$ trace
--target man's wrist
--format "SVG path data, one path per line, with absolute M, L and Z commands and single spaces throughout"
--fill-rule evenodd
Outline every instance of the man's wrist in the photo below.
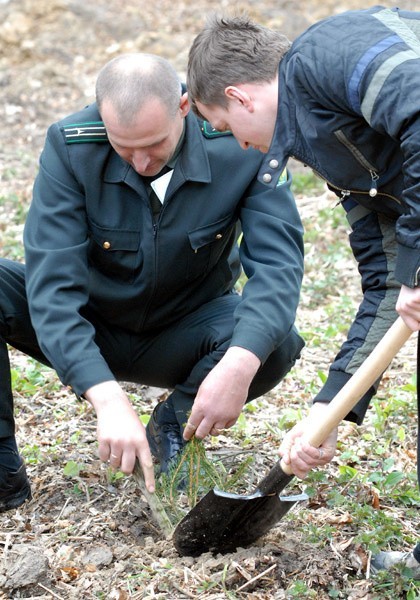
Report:
M 96 412 L 111 402 L 115 402 L 116 400 L 121 399 L 122 393 L 121 387 L 119 385 L 115 380 L 110 380 L 95 385 L 85 391 L 83 395 L 89 402 L 92 405 Z
M 247 349 L 237 346 L 230 346 L 222 360 L 225 364 L 231 366 L 245 375 L 247 375 L 253 378 L 257 372 L 261 365 L 261 361 L 254 353 Z

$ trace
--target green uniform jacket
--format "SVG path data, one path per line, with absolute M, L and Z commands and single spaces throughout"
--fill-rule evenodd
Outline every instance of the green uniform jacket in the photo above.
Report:
M 264 155 L 254 150 L 242 151 L 232 136 L 215 133 L 191 113 L 187 115 L 185 139 L 158 220 L 154 226 L 147 192 L 141 176 L 111 148 L 96 104 L 53 125 L 49 129 L 24 233 L 27 273 L 27 292 L 32 322 L 42 349 L 63 382 L 80 394 L 90 387 L 114 377 L 94 341 L 96 320 L 132 332 L 156 331 L 181 318 L 206 302 L 232 290 L 240 273 L 236 241 L 241 230 L 240 259 L 248 279 L 235 315 L 235 328 L 231 344 L 249 349 L 263 361 L 286 338 L 294 323 L 303 271 L 302 227 L 290 188 L 290 180 L 280 178 L 278 187 L 270 189 L 258 182 L 256 177 Z

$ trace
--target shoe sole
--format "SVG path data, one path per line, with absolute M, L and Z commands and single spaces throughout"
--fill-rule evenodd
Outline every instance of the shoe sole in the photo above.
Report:
M 159 430 L 160 428 L 156 421 L 152 415 L 146 427 L 146 438 L 148 442 L 150 450 L 155 459 L 159 462 L 160 466 L 160 473 L 168 473 L 170 469 L 169 466 L 163 469 L 162 462 L 162 457 L 160 452 L 160 448 L 161 436 Z M 180 452 L 183 450 L 180 448 Z
M 0 499 L 0 513 L 1 513 L 17 508 L 23 504 L 27 500 L 31 500 L 32 496 L 30 486 L 28 485 L 21 490 L 17 493 L 10 497 L 4 499 Z

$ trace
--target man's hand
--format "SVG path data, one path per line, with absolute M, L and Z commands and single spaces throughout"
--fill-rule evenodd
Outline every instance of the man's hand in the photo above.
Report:
M 288 432 L 279 449 L 279 453 L 285 463 L 291 466 L 293 473 L 299 478 L 304 479 L 310 470 L 319 466 L 323 466 L 332 460 L 336 452 L 337 436 L 337 428 L 333 430 L 325 441 L 317 448 L 309 444 L 305 437 L 315 420 L 322 420 L 322 414 L 326 409 L 329 404 L 318 402 L 311 407 L 308 417 L 293 427 L 290 432 Z
M 150 492 L 154 492 L 155 487 L 153 463 L 144 427 L 125 393 L 116 381 L 107 381 L 89 388 L 84 395 L 94 408 L 97 416 L 97 434 L 99 445 L 99 456 L 102 461 L 109 461 L 112 467 L 121 469 L 125 473 L 130 475 L 133 471 L 136 458 L 138 458 L 143 472 L 146 486 Z
M 408 327 L 414 331 L 420 331 L 420 287 L 412 288 L 402 285 L 398 300 L 396 305 L 396 309 Z
M 220 361 L 212 370 L 203 381 L 196 396 L 190 417 L 184 431 L 184 439 L 189 440 L 193 435 L 201 439 L 209 435 L 217 435 L 234 424 L 239 416 L 247 398 L 249 387 L 261 363 L 257 356 L 242 347 L 230 347 Z

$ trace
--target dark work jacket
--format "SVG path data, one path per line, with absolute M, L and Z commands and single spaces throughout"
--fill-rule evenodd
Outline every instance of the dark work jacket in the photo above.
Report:
M 154 226 L 148 195 L 142 177 L 111 148 L 95 104 L 49 127 L 24 233 L 27 273 L 27 290 L 31 317 L 41 348 L 63 381 L 80 394 L 93 385 L 114 378 L 95 343 L 94 320 L 137 334 L 156 331 L 175 322 L 203 304 L 232 290 L 240 273 L 237 248 L 238 234 L 243 231 L 239 256 L 248 279 L 235 315 L 235 328 L 231 344 L 250 349 L 264 362 L 270 354 L 288 335 L 294 323 L 303 271 L 302 227 L 290 189 L 290 178 L 282 178 L 275 189 L 268 189 L 256 179 L 263 155 L 255 151 L 242 151 L 232 136 L 217 134 L 191 113 L 187 115 L 185 137 L 159 218 Z
M 297 38 L 279 66 L 279 102 L 276 128 L 271 146 L 259 174 L 259 180 L 272 187 L 290 155 L 314 169 L 338 195 L 346 209 L 351 208 L 355 230 L 350 239 L 361 274 L 364 299 L 348 339 L 331 368 L 327 383 L 318 398 L 329 399 L 342 387 L 378 339 L 396 317 L 395 300 L 388 302 L 388 312 L 384 313 L 384 296 L 392 279 L 389 273 L 379 271 L 386 261 L 381 238 L 367 220 L 369 211 L 389 218 L 389 223 L 393 223 L 397 241 L 392 275 L 398 283 L 413 287 L 420 285 L 420 13 L 376 7 L 368 10 L 351 11 L 320 21 Z M 372 388 L 356 411 L 356 420 L 361 421 L 373 392 Z

